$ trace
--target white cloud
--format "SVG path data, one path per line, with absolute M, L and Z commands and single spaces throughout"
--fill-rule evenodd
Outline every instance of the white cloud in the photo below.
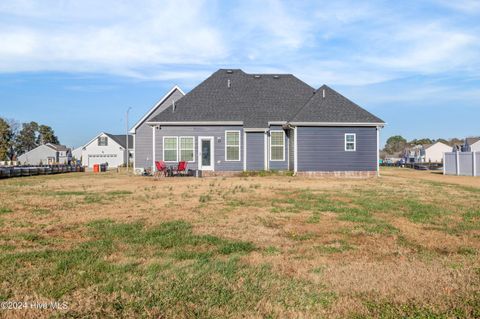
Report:
M 480 28 L 474 19 L 460 18 L 456 15 L 432 15 L 422 7 L 413 7 L 400 3 L 336 1 L 286 2 L 276 0 L 227 2 L 207 1 L 145 1 L 135 2 L 106 0 L 23 1 L 0 2 L 0 72 L 39 71 L 88 72 L 120 75 L 138 79 L 185 81 L 190 84 L 201 80 L 217 67 L 239 67 L 251 72 L 291 72 L 313 85 L 324 84 L 362 85 L 381 82 L 414 74 L 434 74 L 448 71 L 469 72 L 469 76 L 480 75 L 479 44 Z M 476 10 L 476 1 L 462 0 L 453 10 Z M 441 5 L 447 8 L 447 2 L 439 1 Z
M 205 7 L 202 3 L 193 4 L 170 1 L 161 5 L 151 2 L 140 10 L 142 13 L 139 17 L 134 6 L 127 10 L 117 9 L 115 21 L 102 22 L 102 16 L 107 14 L 104 0 L 102 7 L 94 6 L 92 10 L 104 9 L 95 22 L 87 12 L 89 7 L 78 8 L 78 1 L 76 6 L 62 5 L 61 1 L 49 13 L 25 1 L 24 11 L 16 7 L 2 10 L 14 15 L 22 15 L 22 19 L 14 21 L 11 26 L 1 28 L 0 39 L 5 45 L 0 46 L 0 70 L 9 72 L 18 71 L 40 71 L 44 70 L 67 71 L 85 71 L 110 72 L 123 74 L 153 65 L 166 64 L 207 63 L 214 59 L 222 59 L 226 53 L 220 33 L 207 22 L 204 15 Z M 64 24 L 64 20 L 71 16 L 75 16 L 74 22 Z M 116 8 L 116 2 L 112 2 L 109 7 Z

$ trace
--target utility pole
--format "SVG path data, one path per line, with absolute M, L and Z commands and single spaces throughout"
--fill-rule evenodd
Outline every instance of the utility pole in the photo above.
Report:
M 129 107 L 126 112 L 126 153 L 127 159 L 126 163 L 127 173 L 129 170 L 129 162 L 130 158 L 129 147 L 129 120 L 128 122 L 129 111 L 133 108 Z

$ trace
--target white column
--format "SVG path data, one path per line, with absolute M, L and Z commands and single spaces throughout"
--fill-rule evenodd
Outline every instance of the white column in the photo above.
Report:
M 297 140 L 298 142 L 298 127 L 295 127 L 294 130 L 294 173 L 297 173 L 298 167 L 298 156 L 297 152 L 298 146 Z
M 264 134 L 264 170 L 268 170 L 269 157 L 268 154 L 268 131 L 265 131 Z
M 243 154 L 243 170 L 246 171 L 247 167 L 247 134 L 244 130 L 243 135 L 243 144 L 244 142 L 243 149 L 244 149 Z M 226 144 L 226 141 L 225 142 Z
M 379 154 L 380 140 L 379 142 L 380 134 L 380 127 L 377 126 L 376 130 L 377 134 L 377 165 L 376 163 L 377 171 L 377 176 L 380 176 L 380 169 L 379 160 L 380 152 Z
M 156 161 L 156 126 L 152 126 L 152 131 L 153 129 L 152 136 L 152 172 L 155 172 L 156 170 L 155 159 Z

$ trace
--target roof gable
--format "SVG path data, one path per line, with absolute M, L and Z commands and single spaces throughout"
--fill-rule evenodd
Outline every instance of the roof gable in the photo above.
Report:
M 465 144 L 468 145 L 472 145 L 480 141 L 480 137 L 469 137 L 465 139 Z
M 179 86 L 176 85 L 168 92 L 139 120 L 132 128 L 129 132 L 130 133 L 135 134 L 137 128 L 155 112 L 158 108 L 162 106 L 163 103 L 167 101 L 167 99 L 171 96 L 176 92 L 179 92 L 183 97 L 185 94 L 181 89 Z
M 113 141 L 120 146 L 124 148 L 126 148 L 126 141 L 125 136 L 127 135 L 116 135 L 108 133 L 102 132 L 101 132 L 88 142 L 84 145 L 83 144 L 82 149 L 86 147 L 103 135 L 108 137 Z M 133 135 L 128 135 L 129 137 L 129 141 L 128 139 L 129 145 L 129 149 L 132 149 L 134 146 L 134 142 Z
M 298 112 L 291 121 L 294 122 L 312 122 L 345 123 L 383 123 L 383 121 L 340 94 L 326 85 L 322 85 L 311 98 Z
M 127 144 L 126 136 L 125 134 L 121 135 L 116 135 L 108 133 L 103 133 L 107 136 L 121 146 L 121 147 L 126 148 L 126 142 Z M 128 148 L 130 149 L 134 148 L 133 141 L 133 137 L 132 135 L 128 135 Z

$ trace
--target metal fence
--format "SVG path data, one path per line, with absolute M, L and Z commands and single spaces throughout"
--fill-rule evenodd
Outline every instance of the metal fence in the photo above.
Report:
M 444 174 L 449 175 L 476 176 L 480 176 L 480 152 L 449 152 L 444 154 Z

